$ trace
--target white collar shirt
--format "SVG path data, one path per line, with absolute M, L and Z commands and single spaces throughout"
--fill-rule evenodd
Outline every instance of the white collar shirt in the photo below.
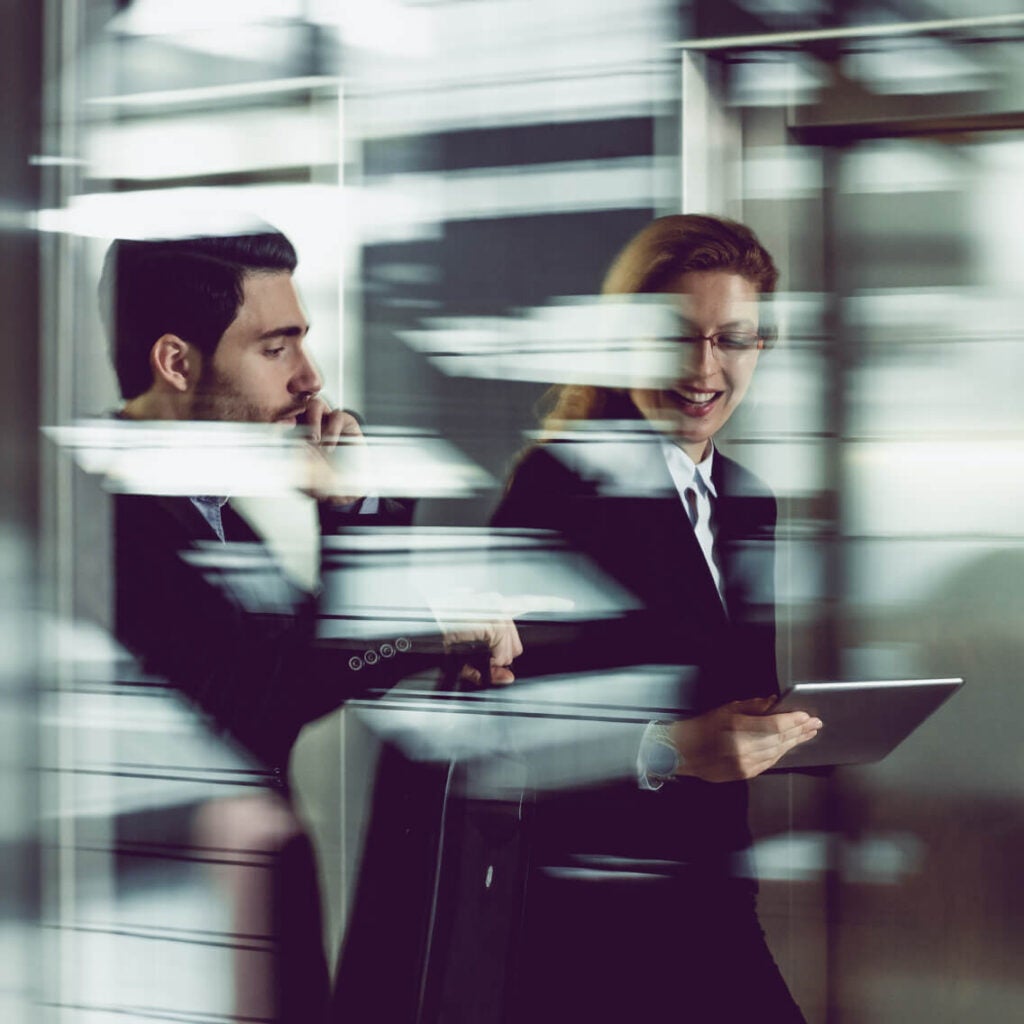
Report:
M 715 451 L 712 445 L 706 457 L 699 463 L 695 463 L 678 445 L 665 441 L 662 446 L 670 474 L 687 513 L 721 601 L 725 607 L 724 585 L 715 547 L 714 499 L 718 497 L 712 474 Z

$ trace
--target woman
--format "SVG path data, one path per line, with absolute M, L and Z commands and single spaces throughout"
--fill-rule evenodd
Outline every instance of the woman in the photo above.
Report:
M 765 715 L 777 688 L 774 649 L 773 577 L 775 501 L 763 482 L 715 450 L 713 439 L 745 397 L 767 336 L 760 310 L 778 280 L 773 260 L 749 229 L 733 221 L 687 214 L 657 219 L 626 245 L 606 275 L 604 294 L 662 295 L 679 320 L 671 375 L 625 387 L 565 386 L 554 389 L 547 440 L 525 454 L 493 519 L 497 526 L 555 529 L 639 599 L 640 610 L 579 631 L 570 644 L 523 641 L 527 652 L 517 674 L 559 670 L 583 671 L 624 664 L 694 665 L 699 669 L 687 719 L 648 725 L 638 751 L 638 778 L 543 800 L 537 809 L 534 864 L 529 887 L 521 1013 L 524 1020 L 634 1020 L 654 1011 L 678 1021 L 803 1021 L 766 947 L 755 913 L 755 885 L 744 865 L 749 842 L 746 781 L 773 766 L 786 751 L 813 736 L 822 723 L 802 713 Z M 615 442 L 585 439 L 595 431 L 564 434 L 593 420 L 632 421 Z

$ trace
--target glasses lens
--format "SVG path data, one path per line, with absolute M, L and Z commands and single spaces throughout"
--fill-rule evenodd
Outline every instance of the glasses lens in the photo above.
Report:
M 715 342 L 718 349 L 724 354 L 736 354 L 748 351 L 757 347 L 760 339 L 757 334 L 750 332 L 727 332 L 715 336 Z

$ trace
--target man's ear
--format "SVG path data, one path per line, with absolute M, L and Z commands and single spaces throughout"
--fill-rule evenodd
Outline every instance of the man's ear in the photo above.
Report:
M 173 390 L 184 393 L 194 387 L 199 378 L 201 367 L 200 354 L 194 346 L 174 334 L 164 334 L 154 344 L 150 353 L 150 362 L 154 383 L 159 387 L 168 387 Z

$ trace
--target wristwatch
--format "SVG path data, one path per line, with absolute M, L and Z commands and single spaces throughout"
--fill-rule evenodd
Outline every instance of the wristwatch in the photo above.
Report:
M 639 760 L 642 770 L 649 779 L 665 781 L 673 776 L 683 765 L 683 758 L 672 741 L 669 723 L 663 722 L 653 722 L 647 728 L 641 743 Z

